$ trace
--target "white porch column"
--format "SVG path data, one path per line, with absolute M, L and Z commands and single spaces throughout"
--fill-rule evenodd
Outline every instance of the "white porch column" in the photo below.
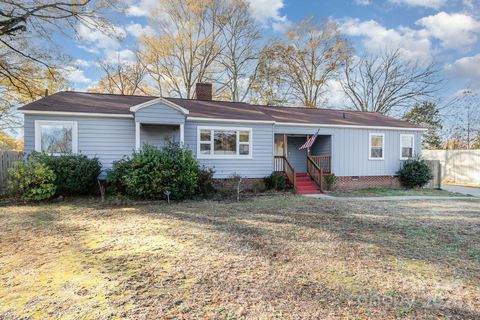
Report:
M 139 122 L 135 122 L 135 150 L 138 151 L 140 150 L 140 129 L 141 123 Z
M 180 143 L 183 147 L 184 143 L 184 124 L 180 124 Z

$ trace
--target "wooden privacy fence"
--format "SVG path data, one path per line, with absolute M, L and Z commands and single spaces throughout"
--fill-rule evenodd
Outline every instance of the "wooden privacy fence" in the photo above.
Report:
M 480 150 L 423 150 L 422 155 L 425 160 L 436 160 L 440 161 L 442 174 L 441 178 L 443 182 L 449 182 L 463 184 L 469 184 L 480 185 Z
M 24 159 L 23 158 L 23 152 L 15 151 L 0 151 L 0 194 L 6 191 L 7 183 L 7 177 L 8 169 L 12 167 L 16 161 Z

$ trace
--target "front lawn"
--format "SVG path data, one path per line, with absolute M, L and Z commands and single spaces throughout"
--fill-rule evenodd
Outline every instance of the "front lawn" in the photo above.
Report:
M 335 191 L 328 194 L 339 197 L 373 197 L 396 196 L 453 196 L 451 197 L 460 196 L 466 196 L 459 193 L 450 192 L 445 190 L 437 189 L 409 189 L 387 188 L 383 188 L 376 187 L 372 188 L 366 188 L 357 190 L 347 191 Z
M 75 200 L 51 204 L 36 204 L 21 206 L 0 206 L 0 319 L 32 318 L 103 319 L 133 318 L 138 319 L 176 318 L 185 319 L 272 319 L 344 318 L 353 319 L 386 319 L 405 318 L 428 319 L 480 319 L 480 202 L 473 200 L 386 202 L 344 202 L 303 198 L 295 196 L 276 196 L 234 203 L 195 202 L 167 205 L 162 203 L 142 204 L 102 205 L 95 201 Z

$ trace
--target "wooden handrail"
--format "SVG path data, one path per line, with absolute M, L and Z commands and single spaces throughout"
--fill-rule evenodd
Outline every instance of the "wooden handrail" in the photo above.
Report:
M 274 171 L 277 172 L 284 172 L 288 179 L 293 185 L 294 189 L 296 186 L 296 176 L 295 171 L 293 167 L 287 158 L 283 156 L 274 156 Z
M 323 169 L 323 173 L 331 173 L 331 156 L 329 155 L 310 155 L 311 158 L 316 165 Z
M 323 190 L 323 171 L 321 167 L 317 165 L 313 159 L 312 160 L 312 156 L 307 156 L 307 170 L 312 179 L 316 182 L 316 183 L 322 192 Z
M 296 187 L 296 175 L 295 170 L 294 168 L 286 157 L 284 157 L 284 171 L 291 182 L 292 182 L 294 190 Z

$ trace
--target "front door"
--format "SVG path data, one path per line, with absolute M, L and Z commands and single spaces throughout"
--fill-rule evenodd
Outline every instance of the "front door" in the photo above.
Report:
M 307 149 L 298 150 L 306 141 L 306 136 L 301 137 L 301 136 L 298 137 L 292 136 L 287 138 L 287 158 L 297 173 L 303 173 L 307 172 Z

